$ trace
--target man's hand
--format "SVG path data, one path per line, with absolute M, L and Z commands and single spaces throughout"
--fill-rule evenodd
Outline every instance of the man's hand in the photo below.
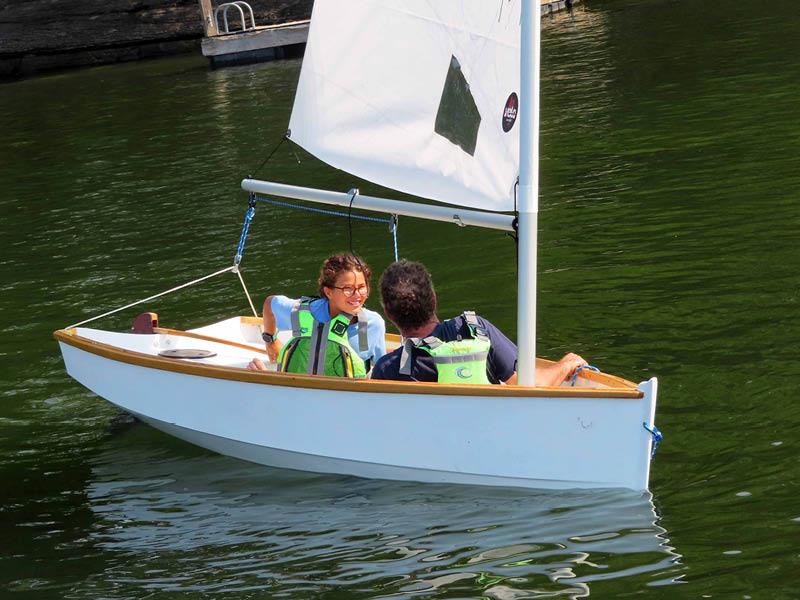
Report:
M 574 353 L 568 353 L 556 364 L 561 364 L 566 371 L 566 374 L 562 380 L 562 381 L 572 377 L 577 369 L 584 366 L 588 366 L 588 362 L 580 356 Z
M 557 386 L 572 376 L 579 367 L 588 366 L 588 362 L 580 356 L 574 353 L 568 353 L 561 358 L 558 362 L 544 366 L 536 367 L 536 386 L 542 386 L 546 387 Z
M 261 359 L 257 358 L 253 358 L 247 366 L 248 369 L 256 371 L 266 371 L 268 370 L 266 366 Z

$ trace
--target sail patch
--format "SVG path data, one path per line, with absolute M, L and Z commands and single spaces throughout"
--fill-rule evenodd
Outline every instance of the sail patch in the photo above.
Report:
M 455 56 L 452 55 L 435 121 L 434 131 L 462 149 L 470 155 L 474 155 L 481 118 L 479 111 L 470 90 L 469 84 L 463 74 L 460 63 Z

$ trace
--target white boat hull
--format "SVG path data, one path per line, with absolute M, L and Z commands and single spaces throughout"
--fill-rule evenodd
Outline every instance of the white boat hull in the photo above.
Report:
M 573 488 L 623 487 L 641 491 L 648 485 L 652 436 L 642 425 L 653 426 L 656 399 L 656 380 L 617 389 L 584 381 L 581 388 L 526 388 L 515 386 L 461 386 L 344 380 L 247 371 L 242 368 L 258 351 L 252 338 L 239 341 L 241 348 L 168 334 L 135 335 L 80 329 L 57 333 L 68 374 L 93 392 L 166 433 L 221 454 L 271 466 L 385 479 L 558 489 Z M 158 350 L 180 346 L 217 350 L 218 357 L 196 361 L 158 358 Z M 223 334 L 234 319 L 196 331 Z

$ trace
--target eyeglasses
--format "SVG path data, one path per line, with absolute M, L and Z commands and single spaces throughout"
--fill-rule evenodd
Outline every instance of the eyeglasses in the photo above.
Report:
M 343 293 L 345 297 L 351 297 L 354 293 L 358 292 L 359 296 L 369 296 L 369 287 L 363 284 L 357 287 L 349 286 L 327 286 L 336 289 L 340 289 Z

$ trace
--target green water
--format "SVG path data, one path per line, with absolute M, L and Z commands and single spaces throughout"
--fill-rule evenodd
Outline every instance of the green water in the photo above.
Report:
M 592 0 L 573 12 L 544 21 L 538 353 L 552 358 L 574 349 L 604 370 L 635 380 L 659 376 L 658 425 L 666 434 L 652 467 L 650 496 L 621 491 L 541 492 L 382 482 L 268 469 L 208 453 L 129 420 L 67 377 L 51 331 L 226 267 L 233 260 L 247 200 L 238 183 L 246 175 L 339 190 L 384 193 L 283 144 L 264 167 L 259 166 L 286 130 L 300 63 L 290 61 L 211 71 L 202 57 L 192 56 L 82 70 L 0 85 L 0 213 L 3 222 L 0 258 L 0 598 L 538 598 L 542 597 L 793 598 L 800 596 L 800 549 L 798 353 L 800 194 L 800 11 L 789 0 L 701 3 L 688 0 Z M 443 318 L 472 307 L 510 333 L 516 329 L 514 243 L 500 232 L 400 219 L 399 254 L 425 263 L 433 273 Z M 317 265 L 326 254 L 351 246 L 346 219 L 259 205 L 241 266 L 256 301 L 275 291 L 296 295 L 314 291 Z M 226 275 L 148 304 L 168 327 L 191 327 L 249 310 L 236 278 Z M 355 221 L 352 245 L 379 273 L 394 257 L 387 225 Z M 126 329 L 137 309 L 100 321 L 101 327 Z

